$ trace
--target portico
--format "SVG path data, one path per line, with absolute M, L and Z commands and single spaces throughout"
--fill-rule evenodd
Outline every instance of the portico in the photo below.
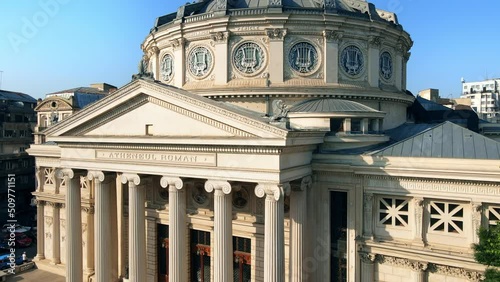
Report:
M 82 251 L 91 244 L 96 267 L 87 275 L 97 281 L 116 281 L 127 274 L 130 281 L 157 281 L 157 273 L 149 273 L 148 257 L 157 254 L 158 247 L 152 243 L 147 217 L 156 218 L 156 223 L 168 224 L 168 281 L 185 281 L 192 276 L 185 262 L 191 251 L 188 245 L 189 229 L 208 230 L 213 238 L 210 245 L 211 271 L 212 281 L 234 281 L 233 272 L 234 253 L 237 247 L 232 244 L 234 236 L 247 237 L 253 242 L 251 255 L 252 281 L 283 281 L 285 276 L 285 261 L 284 198 L 291 193 L 290 183 L 301 183 L 304 177 L 310 179 L 311 169 L 309 163 L 315 144 L 322 140 L 322 133 L 295 134 L 242 113 L 229 115 L 224 106 L 176 89 L 146 81 L 138 80 L 123 88 L 102 102 L 85 110 L 85 116 L 77 114 L 51 129 L 46 138 L 58 145 L 34 145 L 29 152 L 37 157 L 37 165 L 40 171 L 55 171 L 41 177 L 59 179 L 65 186 L 65 195 L 54 193 L 50 185 L 40 185 L 35 195 L 40 202 L 65 202 L 66 237 L 73 240 L 65 240 L 67 255 L 62 264 L 66 267 L 68 281 L 86 281 Z M 94 236 L 89 240 L 76 234 L 83 234 L 82 207 L 93 207 Z M 121 222 L 118 232 L 125 238 L 127 253 L 112 243 L 112 223 Z M 147 136 L 148 116 L 169 122 L 152 124 L 153 134 Z M 187 126 L 195 127 L 194 136 L 187 136 L 177 131 Z M 256 250 L 257 238 L 255 234 L 263 236 L 263 252 Z M 48 230 L 43 221 L 39 222 L 40 230 Z M 129 111 L 108 116 L 122 108 Z M 301 256 L 301 250 L 291 252 L 292 256 Z M 129 272 L 119 267 L 124 260 Z M 300 264 L 301 258 L 293 258 L 294 264 Z M 294 220 L 295 228 L 304 219 Z M 229 134 L 234 136 L 222 139 L 217 137 Z M 254 210 L 263 217 L 251 215 Z M 295 243 L 292 249 L 304 247 Z M 295 232 L 294 236 L 302 236 L 302 232 Z M 210 132 L 202 127 L 212 127 Z M 87 181 L 91 187 L 83 186 Z M 129 116 L 135 117 L 131 123 Z

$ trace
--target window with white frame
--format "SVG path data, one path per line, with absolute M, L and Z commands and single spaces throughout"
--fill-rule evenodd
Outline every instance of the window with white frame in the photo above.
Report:
M 464 205 L 459 203 L 444 202 L 438 201 L 430 201 L 429 204 L 429 231 L 432 232 L 444 233 L 453 234 L 464 234 Z
M 409 219 L 409 200 L 404 198 L 380 197 L 378 203 L 378 221 L 379 225 L 383 225 L 393 227 L 408 227 Z

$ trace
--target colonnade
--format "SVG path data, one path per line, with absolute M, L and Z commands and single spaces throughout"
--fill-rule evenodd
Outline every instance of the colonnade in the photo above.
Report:
M 95 270 L 94 282 L 111 282 L 113 274 L 112 259 L 109 248 L 111 244 L 111 186 L 115 180 L 114 174 L 101 171 L 76 172 L 71 169 L 58 169 L 56 175 L 57 179 L 64 179 L 66 184 L 65 200 L 67 229 L 66 266 L 67 282 L 78 282 L 83 281 L 81 197 L 79 175 L 85 175 L 94 182 L 95 192 L 94 243 Z M 284 197 L 290 193 L 292 187 L 295 192 L 291 199 L 293 204 L 290 209 L 292 239 L 290 246 L 290 281 L 297 282 L 302 280 L 304 238 L 305 196 L 301 192 L 311 184 L 310 177 L 304 177 L 301 184 L 291 185 L 287 183 L 273 184 L 265 183 L 255 185 L 255 196 L 265 197 L 264 282 L 281 282 L 285 280 L 284 227 Z M 206 180 L 204 189 L 210 193 L 214 192 L 214 241 L 212 245 L 214 281 L 223 282 L 233 282 L 232 210 L 232 186 L 228 180 Z M 146 263 L 145 190 L 141 185 L 141 178 L 138 174 L 122 173 L 120 182 L 128 186 L 128 248 L 129 282 L 147 281 Z M 186 194 L 185 183 L 181 177 L 165 175 L 160 179 L 160 186 L 169 190 L 169 281 L 182 282 L 187 281 L 187 268 L 183 261 L 188 254 L 185 248 L 186 232 Z M 39 204 L 38 227 L 40 231 L 44 229 L 43 206 Z M 37 258 L 44 259 L 43 244 L 37 248 Z

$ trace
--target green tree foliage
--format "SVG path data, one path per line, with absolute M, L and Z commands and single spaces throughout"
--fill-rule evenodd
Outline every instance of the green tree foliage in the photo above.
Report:
M 500 267 L 500 225 L 496 225 L 489 228 L 481 228 L 479 231 L 479 244 L 475 244 L 474 247 L 475 254 L 474 254 L 476 261 L 482 264 L 489 266 Z M 494 268 L 488 268 L 485 273 L 485 282 L 496 282 L 500 281 L 500 271 Z

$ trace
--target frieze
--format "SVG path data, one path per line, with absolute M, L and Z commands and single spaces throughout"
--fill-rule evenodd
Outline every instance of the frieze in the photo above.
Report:
M 467 270 L 467 269 L 449 266 L 433 264 L 432 263 L 429 267 L 430 272 L 451 276 L 453 276 L 466 279 L 469 281 L 481 281 L 483 277 L 483 274 L 479 272 L 475 271 Z
M 376 189 L 387 191 L 387 190 L 400 189 L 425 192 L 429 191 L 436 192 L 442 192 L 456 194 L 487 195 L 496 196 L 500 196 L 500 187 L 496 184 L 481 182 L 457 182 L 441 180 L 433 180 L 433 181 L 421 179 L 406 178 L 396 179 L 384 176 L 365 176 L 365 183 L 366 187 Z
M 96 159 L 103 160 L 130 162 L 136 163 L 139 162 L 158 163 L 173 164 L 178 164 L 194 166 L 216 166 L 216 154 L 212 153 L 189 153 L 167 152 L 161 152 L 149 151 L 137 152 L 110 150 L 96 150 Z

